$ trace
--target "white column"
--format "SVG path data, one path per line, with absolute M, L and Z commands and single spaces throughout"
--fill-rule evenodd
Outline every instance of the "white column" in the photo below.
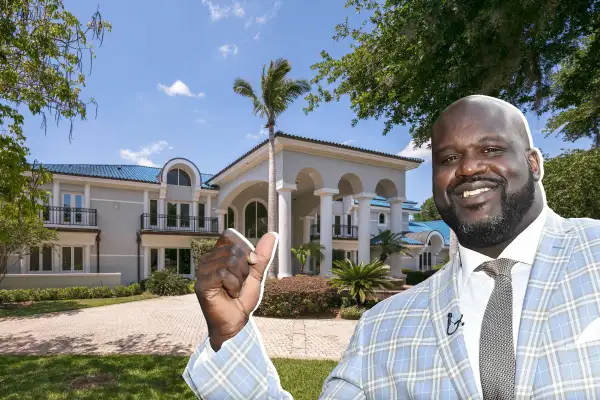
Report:
M 206 200 L 205 213 L 207 218 L 211 218 L 212 216 L 212 197 L 209 195 Z
M 333 249 L 332 242 L 333 218 L 332 211 L 332 196 L 339 193 L 338 189 L 325 188 L 314 191 L 314 195 L 320 196 L 320 243 L 324 248 L 324 256 L 321 261 L 320 266 L 320 276 L 331 276 L 332 258 L 332 253 Z
M 355 196 L 359 201 L 358 214 L 358 258 L 359 262 L 369 263 L 371 260 L 371 256 L 370 252 L 371 248 L 370 243 L 371 228 L 370 218 L 371 200 L 375 198 L 377 194 L 369 193 L 361 193 Z
M 403 230 L 403 211 L 402 206 L 405 199 L 398 197 L 387 199 L 390 204 L 390 229 L 392 233 L 401 233 Z M 392 275 L 398 277 L 403 277 L 402 266 L 403 254 L 392 254 L 388 259 L 387 264 L 390 264 Z
M 159 248 L 158 251 L 158 255 L 157 270 L 164 270 L 165 268 L 165 248 Z
M 142 279 L 146 279 L 146 278 L 150 277 L 151 273 L 150 268 L 150 247 L 146 246 L 143 246 L 143 266 Z
M 218 225 L 218 233 L 221 234 L 224 230 L 224 215 L 225 215 L 227 211 L 225 210 L 223 210 L 217 209 Z
M 195 231 L 201 227 L 202 225 L 199 219 L 203 217 L 199 215 L 198 211 L 199 205 L 199 200 L 195 198 L 192 202 L 190 213 L 191 218 L 190 225 L 190 229 L 194 231 Z
M 157 218 L 157 224 L 160 230 L 161 229 L 165 229 L 166 227 L 166 217 L 164 216 L 165 212 L 165 198 L 161 196 L 158 200 L 158 212 L 159 216 Z
M 53 272 L 60 272 L 62 268 L 62 263 L 61 265 L 62 257 L 62 247 L 59 245 L 52 247 L 53 267 L 52 265 Z
M 148 190 L 145 190 L 143 196 L 143 213 L 149 213 L 149 194 Z
M 83 258 L 84 256 L 83 263 L 83 269 L 85 273 L 89 273 L 91 270 L 91 246 L 89 245 L 84 245 L 83 248 Z
M 19 260 L 20 266 L 20 272 L 21 274 L 25 274 L 29 272 L 28 269 L 29 264 L 30 266 L 30 256 L 28 255 Z M 41 270 L 41 265 L 40 268 Z
M 277 184 L 276 189 L 278 193 L 278 231 L 279 235 L 278 260 L 278 278 L 288 277 L 292 276 L 291 231 L 292 233 L 292 209 L 291 207 L 292 199 L 291 195 L 292 191 L 296 190 L 296 185 L 279 181 Z
M 61 205 L 60 186 L 60 182 L 56 180 L 53 181 L 52 201 L 52 205 L 56 207 L 60 207 Z
M 310 240 L 311 228 L 313 217 L 309 216 L 304 216 L 306 217 L 300 217 L 303 222 L 303 244 L 310 243 L 311 239 Z M 311 258 L 309 255 L 306 260 L 305 272 L 313 270 L 311 268 Z

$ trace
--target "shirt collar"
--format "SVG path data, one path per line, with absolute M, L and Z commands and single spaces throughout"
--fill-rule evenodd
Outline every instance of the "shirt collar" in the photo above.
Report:
M 507 246 L 498 258 L 508 258 L 524 264 L 532 265 L 533 264 L 545 222 L 546 210 L 545 205 L 536 219 Z M 492 258 L 486 256 L 476 251 L 463 247 L 458 242 L 458 247 L 462 271 L 462 285 L 466 284 L 467 280 L 476 268 L 484 262 L 492 260 Z M 535 246 L 531 245 L 535 243 Z

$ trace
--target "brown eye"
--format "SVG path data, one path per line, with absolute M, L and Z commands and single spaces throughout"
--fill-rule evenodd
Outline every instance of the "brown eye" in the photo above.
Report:
M 484 151 L 484 153 L 492 153 L 501 151 L 500 149 L 496 148 L 486 148 Z
M 458 158 L 458 156 L 447 156 L 449 157 L 445 157 L 442 161 L 443 164 L 450 162 Z

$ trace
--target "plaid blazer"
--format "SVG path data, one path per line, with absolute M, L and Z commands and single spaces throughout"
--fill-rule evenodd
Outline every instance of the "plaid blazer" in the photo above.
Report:
M 516 351 L 516 377 L 515 398 L 520 399 L 600 399 L 600 221 L 588 219 L 564 219 L 549 210 L 526 291 Z M 460 315 L 457 293 L 458 284 L 456 271 L 459 266 L 456 258 L 430 278 L 415 287 L 383 301 L 363 315 L 339 364 L 325 381 L 320 399 L 482 399 L 474 380 L 461 328 L 451 336 L 447 334 L 447 314 Z M 209 356 L 204 351 L 204 344 L 191 356 L 183 377 L 197 396 L 203 399 L 292 399 L 291 395 L 282 389 L 275 369 L 264 351 L 257 328 L 252 321 L 238 335 L 225 343 L 220 351 Z

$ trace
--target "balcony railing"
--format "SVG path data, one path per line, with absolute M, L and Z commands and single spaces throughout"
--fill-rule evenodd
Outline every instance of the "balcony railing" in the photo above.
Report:
M 97 210 L 95 209 L 79 208 L 46 206 L 41 214 L 45 224 L 53 225 L 84 226 L 97 227 Z
M 199 217 L 180 215 L 170 215 L 145 213 L 141 215 L 141 230 L 152 231 L 179 232 L 210 233 L 218 233 L 218 218 Z
M 358 225 L 341 225 L 334 224 L 332 227 L 332 239 L 358 239 Z M 320 237 L 320 224 L 312 224 L 311 227 L 311 238 L 316 239 Z

